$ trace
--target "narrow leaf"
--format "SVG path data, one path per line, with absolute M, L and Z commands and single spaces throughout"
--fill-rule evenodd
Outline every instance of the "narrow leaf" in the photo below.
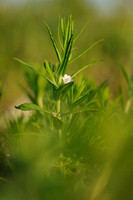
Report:
M 60 26 L 61 20 L 59 15 L 59 17 L 58 30 L 58 37 L 59 43 L 61 47 L 62 50 L 64 50 L 63 47 L 60 36 Z
M 25 103 L 18 106 L 15 106 L 16 109 L 19 109 L 23 111 L 32 111 L 30 110 L 41 111 L 47 113 L 51 114 L 50 113 L 50 112 L 45 110 L 37 105 L 32 103 Z
M 58 73 L 59 75 L 62 74 L 63 75 L 65 73 L 69 59 L 71 52 L 73 41 L 73 35 L 71 35 L 71 37 L 67 44 L 67 45 L 64 56 L 63 60 L 61 64 L 58 69 Z
M 91 62 L 87 65 L 78 70 L 72 74 L 72 78 L 73 78 L 78 75 L 78 74 L 92 65 L 98 62 L 103 61 L 105 61 L 103 59 L 99 59 Z
M 66 28 L 65 25 L 66 27 L 65 22 L 65 18 L 61 18 L 61 27 L 63 40 L 63 45 L 64 47 L 65 37 Z
M 53 72 L 52 71 L 47 60 L 46 59 L 44 64 L 48 73 L 50 77 L 54 83 L 56 86 L 56 84 Z
M 125 68 L 122 64 L 120 64 L 123 74 L 129 86 L 132 87 L 132 84 L 130 79 Z
M 83 26 L 83 27 L 80 31 L 76 36 L 73 41 L 73 43 L 77 40 L 80 35 L 84 30 L 88 24 L 87 22 L 87 24 Z
M 69 65 L 71 63 L 80 57 L 84 54 L 94 46 L 100 42 L 104 40 L 102 39 L 97 41 L 91 45 L 86 49 L 80 53 L 80 54 L 76 56 L 71 60 L 69 61 Z
M 72 114 L 80 113 L 89 111 L 94 112 L 94 111 L 98 111 L 98 109 L 95 105 L 94 107 L 88 107 L 82 108 L 75 110 L 69 111 L 71 112 L 62 113 L 61 116 L 64 116 Z
M 55 98 L 56 100 L 63 97 L 68 91 L 72 86 L 74 83 L 75 82 L 69 82 L 69 83 L 62 85 L 55 91 Z
M 39 71 L 35 69 L 31 66 L 21 60 L 17 58 L 14 59 L 27 67 L 31 69 L 39 75 L 46 79 L 47 81 L 56 87 L 57 87 L 57 84 L 56 84 L 48 78 L 45 76 Z
M 61 62 L 61 59 L 60 54 L 58 50 L 57 46 L 52 34 L 50 29 L 46 22 L 43 23 L 45 24 L 49 34 L 51 40 L 54 48 L 59 62 Z
M 53 124 L 56 129 L 61 129 L 63 126 L 63 122 L 59 119 L 56 117 L 51 118 L 53 119 Z

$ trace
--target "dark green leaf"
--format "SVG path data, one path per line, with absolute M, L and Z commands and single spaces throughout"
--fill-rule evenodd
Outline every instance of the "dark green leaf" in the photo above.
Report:
M 50 113 L 50 112 L 45 110 L 37 105 L 32 103 L 25 103 L 18 106 L 15 106 L 16 109 L 19 109 L 23 111 L 29 111 L 33 110 L 40 111 L 47 113 L 51 114 Z
M 71 53 L 73 41 L 73 35 L 71 35 L 70 39 L 67 44 L 64 56 L 61 64 L 59 65 L 58 72 L 59 76 L 60 74 L 64 75 L 66 70 L 69 59 Z
M 51 118 L 53 119 L 53 124 L 56 129 L 61 129 L 63 125 L 63 122 L 59 119 L 56 117 Z
M 64 95 L 65 97 L 65 95 L 72 86 L 74 83 L 75 82 L 69 82 L 69 83 L 61 85 L 59 88 L 55 90 L 55 100 L 60 99 L 58 98 L 63 98 Z
M 49 34 L 51 40 L 56 53 L 57 57 L 60 63 L 61 59 L 60 54 L 58 50 L 57 46 L 52 34 L 50 29 L 48 25 L 46 25 L 48 24 L 44 22 L 44 24 L 45 24 Z

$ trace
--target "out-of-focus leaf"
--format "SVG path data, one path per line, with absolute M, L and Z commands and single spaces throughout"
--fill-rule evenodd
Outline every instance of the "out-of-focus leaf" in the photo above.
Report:
M 128 74 L 126 70 L 124 65 L 120 64 L 123 74 L 127 82 L 129 87 L 132 87 L 132 84 L 131 79 L 130 79 Z
M 53 119 L 53 124 L 56 129 L 61 129 L 63 125 L 63 124 L 62 120 L 61 120 L 56 117 L 51 118 Z

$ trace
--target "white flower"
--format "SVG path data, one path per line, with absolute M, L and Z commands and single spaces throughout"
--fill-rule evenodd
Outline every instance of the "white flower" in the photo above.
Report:
M 66 74 L 61 78 L 63 79 L 63 83 L 66 84 L 73 81 L 73 79 L 71 78 L 72 77 Z

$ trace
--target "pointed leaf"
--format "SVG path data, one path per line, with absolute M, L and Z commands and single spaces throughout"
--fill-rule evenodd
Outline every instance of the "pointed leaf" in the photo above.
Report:
M 57 85 L 55 81 L 54 75 L 51 69 L 47 60 L 45 60 L 44 65 L 52 81 L 53 81 L 55 85 Z
M 55 92 L 55 98 L 54 96 L 55 100 L 56 100 L 60 98 L 64 98 L 62 97 L 65 96 L 65 95 L 72 86 L 74 83 L 75 82 L 69 82 L 69 83 L 61 85 Z
M 98 62 L 103 61 L 105 61 L 103 59 L 99 59 L 94 61 L 93 61 L 89 63 L 89 64 L 85 66 L 73 73 L 71 77 L 73 78 L 78 75 L 78 74 L 92 65 Z
M 71 112 L 62 113 L 61 116 L 66 116 L 67 115 L 79 113 L 86 112 L 91 111 L 89 112 L 94 112 L 98 111 L 98 107 L 94 106 L 94 107 L 89 106 L 91 107 L 87 107 L 79 108 L 80 109 L 69 111 Z
M 59 43 L 61 47 L 62 50 L 64 50 L 63 47 L 60 36 L 60 26 L 61 20 L 59 15 L 59 17 L 58 30 L 58 37 Z
M 74 102 L 72 103 L 71 108 L 73 108 L 83 102 L 88 96 L 88 91 L 87 94 L 85 94 L 78 99 Z
M 63 60 L 58 69 L 58 73 L 60 76 L 60 74 L 64 75 L 64 74 L 66 70 L 66 69 L 69 59 L 71 52 L 73 41 L 73 35 L 71 35 L 70 39 L 67 44 L 67 45 L 63 59 Z
M 60 53 L 59 52 L 55 41 L 52 34 L 50 29 L 46 22 L 44 22 L 45 25 L 47 29 L 51 40 L 55 51 L 59 62 L 61 61 Z
M 94 46 L 100 42 L 104 40 L 102 39 L 97 41 L 91 45 L 86 49 L 80 53 L 80 54 L 76 56 L 71 60 L 69 61 L 69 65 L 71 63 L 80 57 L 84 54 Z
M 77 40 L 80 35 L 84 30 L 88 24 L 87 22 L 87 24 L 83 26 L 83 27 L 80 31 L 76 36 L 74 39 L 73 43 Z
M 63 45 L 64 47 L 65 37 L 66 27 L 65 22 L 65 18 L 61 18 L 61 27 L 63 40 Z
M 132 84 L 130 79 L 125 68 L 122 64 L 120 64 L 123 74 L 130 88 L 131 86 L 132 88 Z
M 21 60 L 17 58 L 14 59 L 27 67 L 31 69 L 38 74 L 44 78 L 50 83 L 56 87 L 57 87 L 57 84 L 56 84 L 48 78 L 45 76 L 39 71 L 35 69 L 31 66 Z
M 45 110 L 37 105 L 32 103 L 25 103 L 18 106 L 15 106 L 16 109 L 19 109 L 23 111 L 32 111 L 30 110 L 41 111 L 47 113 L 51 114 L 50 113 L 50 112 Z

